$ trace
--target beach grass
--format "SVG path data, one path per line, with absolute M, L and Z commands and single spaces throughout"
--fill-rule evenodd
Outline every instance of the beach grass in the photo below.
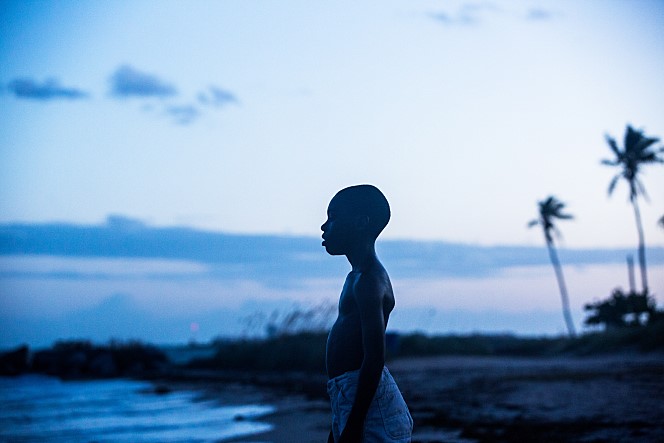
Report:
M 656 322 L 646 326 L 586 333 L 572 339 L 566 336 L 548 337 L 523 337 L 512 335 L 471 334 L 465 335 L 428 335 L 421 333 L 398 334 L 390 332 L 387 336 L 387 361 L 402 358 L 429 356 L 504 356 L 525 357 L 586 356 L 619 352 L 664 352 L 664 322 Z M 216 370 L 291 371 L 300 371 L 322 373 L 325 369 L 325 354 L 326 332 L 302 332 L 293 334 L 284 334 L 275 337 L 231 340 L 215 343 L 216 351 L 212 357 L 193 360 L 186 365 L 192 368 Z

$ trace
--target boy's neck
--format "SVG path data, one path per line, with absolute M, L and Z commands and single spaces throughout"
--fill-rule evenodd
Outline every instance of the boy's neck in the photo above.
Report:
M 362 272 L 368 268 L 378 260 L 375 250 L 375 246 L 374 242 L 368 243 L 360 244 L 352 251 L 346 254 L 346 256 L 352 268 L 352 272 Z

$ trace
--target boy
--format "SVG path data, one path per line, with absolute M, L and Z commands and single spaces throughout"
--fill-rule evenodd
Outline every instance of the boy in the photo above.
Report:
M 328 336 L 326 352 L 326 364 L 329 381 L 328 387 L 333 413 L 332 428 L 327 442 L 411 442 L 412 418 L 397 386 L 385 365 L 385 331 L 390 313 L 396 304 L 388 274 L 376 256 L 375 241 L 390 219 L 389 205 L 385 197 L 376 187 L 369 185 L 359 185 L 343 189 L 336 194 L 329 204 L 326 222 L 321 226 L 323 240 L 322 244 L 330 255 L 345 255 L 353 269 L 346 278 L 340 297 L 338 316 Z

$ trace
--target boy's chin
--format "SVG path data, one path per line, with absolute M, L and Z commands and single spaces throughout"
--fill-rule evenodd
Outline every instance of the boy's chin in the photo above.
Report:
M 326 251 L 329 255 L 335 256 L 344 255 L 344 253 L 338 250 L 336 250 L 328 245 L 324 245 L 324 247 Z

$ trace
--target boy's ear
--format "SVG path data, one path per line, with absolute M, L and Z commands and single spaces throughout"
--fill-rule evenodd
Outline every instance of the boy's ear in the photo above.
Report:
M 370 219 L 368 215 L 361 215 L 363 216 L 358 216 L 356 220 L 356 227 L 361 230 L 362 230 L 366 229 L 369 225 Z

